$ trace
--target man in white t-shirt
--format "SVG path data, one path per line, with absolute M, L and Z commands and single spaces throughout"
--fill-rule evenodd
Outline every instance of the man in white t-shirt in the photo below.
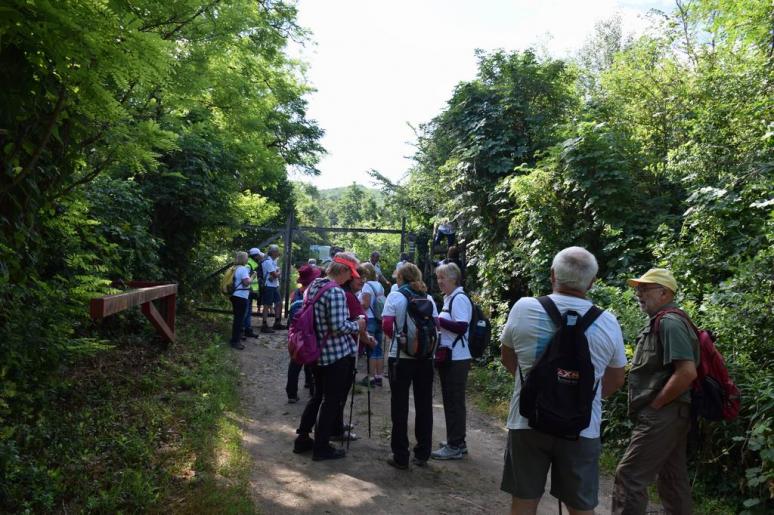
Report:
M 609 396 L 624 384 L 626 357 L 620 325 L 612 313 L 605 311 L 590 325 L 586 332 L 597 387 L 592 406 L 590 425 L 581 432 L 579 440 L 567 440 L 531 429 L 528 422 L 519 412 L 520 394 L 522 386 L 521 376 L 527 377 L 532 367 L 551 341 L 557 328 L 538 300 L 532 297 L 523 297 L 512 307 L 501 337 L 501 356 L 503 364 L 516 380 L 507 423 L 509 433 L 501 489 L 512 495 L 512 513 L 536 513 L 539 501 L 544 492 L 546 477 L 550 466 L 552 475 L 551 494 L 567 505 L 571 514 L 592 513 L 598 502 L 598 460 L 601 448 L 600 439 L 601 399 Z M 596 277 L 598 266 L 593 255 L 581 247 L 569 247 L 559 252 L 554 258 L 551 269 L 551 278 L 553 293 L 549 296 L 561 314 L 572 310 L 583 316 L 593 304 L 585 297 Z
M 279 292 L 279 280 L 281 272 L 277 262 L 280 254 L 278 245 L 270 245 L 267 251 L 268 257 L 261 262 L 263 287 L 261 290 L 261 299 L 263 323 L 261 330 L 262 333 L 271 333 L 278 329 L 287 329 L 281 323 L 281 300 Z M 275 316 L 273 328 L 268 327 L 267 317 L 269 313 L 273 308 Z

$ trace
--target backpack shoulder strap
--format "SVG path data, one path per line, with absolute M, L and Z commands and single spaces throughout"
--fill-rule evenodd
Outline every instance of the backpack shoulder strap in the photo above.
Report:
M 660 329 L 661 319 L 666 315 L 671 313 L 677 315 L 685 321 L 694 332 L 698 339 L 700 331 L 699 330 L 687 314 L 679 308 L 669 307 L 658 312 L 655 316 L 652 321 L 653 330 L 658 334 Z
M 308 301 L 309 304 L 313 304 L 317 302 L 322 296 L 326 292 L 336 286 L 336 284 L 334 281 L 330 281 L 319 289 L 311 300 Z
M 596 320 L 604 311 L 595 305 L 592 305 L 586 313 L 580 320 L 577 325 L 581 332 L 585 332 Z
M 452 349 L 455 348 L 457 343 L 461 341 L 463 346 L 465 346 L 465 340 L 464 342 L 465 333 L 461 334 L 458 334 L 452 344 Z M 461 292 L 452 296 L 449 302 L 449 306 L 448 311 L 450 317 L 452 317 L 452 312 L 453 302 L 455 298 L 459 295 L 465 295 Z M 472 321 L 473 314 L 471 311 L 471 320 L 467 322 L 470 324 Z M 470 325 L 467 329 L 470 330 Z M 471 306 L 472 308 L 472 301 Z
M 549 296 L 542 296 L 537 298 L 543 308 L 558 328 L 562 326 L 562 317 L 556 305 L 553 301 Z
M 373 311 L 376 299 L 378 295 L 374 287 L 367 282 L 364 284 L 370 287 L 372 293 L 369 305 L 369 309 Z
M 474 316 L 475 318 L 476 309 L 475 304 L 471 298 L 466 294 L 463 292 L 459 293 L 467 298 L 470 304 L 471 308 L 471 314 L 470 318 L 469 323 L 472 323 Z

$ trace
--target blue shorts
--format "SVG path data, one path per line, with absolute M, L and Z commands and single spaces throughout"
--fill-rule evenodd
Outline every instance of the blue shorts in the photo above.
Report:
M 377 345 L 372 349 L 368 350 L 369 359 L 382 359 L 384 355 L 382 347 L 383 333 L 381 325 L 381 321 L 374 318 L 367 318 L 367 332 L 376 339 Z
M 264 286 L 261 292 L 261 305 L 266 306 L 272 306 L 281 301 L 278 287 L 272 287 Z

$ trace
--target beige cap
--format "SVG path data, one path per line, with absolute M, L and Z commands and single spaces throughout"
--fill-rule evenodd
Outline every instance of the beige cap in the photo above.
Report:
M 631 279 L 627 280 L 627 284 L 632 287 L 635 287 L 641 284 L 657 284 L 665 287 L 669 289 L 674 293 L 677 291 L 677 283 L 673 275 L 669 270 L 661 268 L 652 268 L 640 277 L 635 279 Z

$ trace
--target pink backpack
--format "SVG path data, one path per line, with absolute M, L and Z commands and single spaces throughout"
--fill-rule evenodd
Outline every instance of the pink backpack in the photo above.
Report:
M 314 363 L 320 358 L 322 343 L 318 341 L 314 325 L 314 305 L 325 292 L 337 286 L 336 281 L 331 281 L 322 286 L 311 300 L 305 295 L 303 306 L 295 315 L 290 323 L 288 330 L 288 351 L 292 360 L 296 363 L 302 365 L 309 365 Z

